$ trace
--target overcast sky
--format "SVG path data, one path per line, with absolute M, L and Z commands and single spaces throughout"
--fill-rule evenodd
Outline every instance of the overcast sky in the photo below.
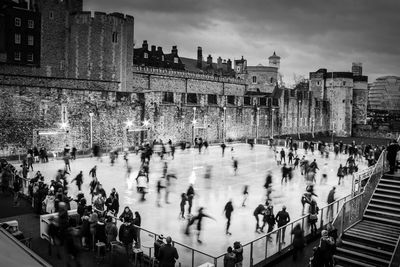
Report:
M 164 52 L 170 52 L 171 45 L 178 45 L 179 56 L 197 58 L 197 46 L 203 47 L 203 57 L 212 54 L 214 62 L 219 55 L 223 58 L 238 59 L 243 55 L 248 61 L 248 65 L 268 64 L 268 57 L 275 51 L 281 58 L 281 71 L 287 84 L 292 84 L 295 75 L 308 77 L 308 73 L 319 68 L 326 68 L 330 71 L 350 71 L 352 62 L 362 62 L 364 75 L 369 75 L 369 82 L 382 75 L 400 75 L 400 0 L 394 0 L 241 0 L 84 0 L 84 9 L 89 11 L 119 12 L 135 16 L 135 34 L 136 46 L 141 46 L 143 40 L 148 40 L 149 45 L 163 46 Z

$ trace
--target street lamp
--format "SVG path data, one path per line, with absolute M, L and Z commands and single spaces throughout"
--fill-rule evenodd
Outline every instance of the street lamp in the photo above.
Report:
M 226 106 L 224 106 L 223 109 L 224 113 L 223 122 L 224 122 L 223 127 L 223 141 L 225 144 L 226 132 Z
M 300 139 L 299 125 L 300 123 L 300 114 L 301 106 L 300 108 L 301 102 L 301 100 L 298 100 L 298 112 L 297 116 L 298 114 L 297 118 L 298 116 L 297 123 L 297 128 L 298 138 Z
M 311 122 L 312 122 L 312 136 L 314 139 L 315 135 L 314 137 L 314 133 L 315 127 L 314 129 L 315 125 L 315 119 L 313 118 Z
M 274 134 L 274 113 L 275 109 L 273 107 L 272 109 L 272 131 L 271 138 L 273 138 Z
M 256 140 L 258 139 L 258 135 L 259 121 L 259 112 L 260 108 L 258 107 L 257 106 L 256 121 Z
M 192 128 L 192 141 L 195 146 L 194 142 L 195 138 L 195 132 L 196 116 L 196 107 L 193 107 L 193 113 Z
M 90 146 L 92 149 L 93 145 L 93 119 L 94 113 L 92 112 L 89 113 L 90 119 Z

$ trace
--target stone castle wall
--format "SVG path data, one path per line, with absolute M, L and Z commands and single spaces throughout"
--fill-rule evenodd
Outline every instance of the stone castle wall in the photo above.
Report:
M 41 77 L 31 77 L 19 75 L 0 75 L 0 120 L 2 124 L 1 145 L 16 144 L 25 147 L 33 144 L 40 145 L 45 142 L 50 149 L 60 149 L 67 143 L 81 149 L 90 147 L 90 112 L 94 112 L 93 123 L 93 142 L 109 147 L 131 146 L 146 138 L 150 140 L 157 139 L 177 141 L 181 140 L 192 141 L 196 136 L 211 141 L 245 138 L 266 137 L 272 135 L 272 121 L 274 125 L 274 134 L 296 133 L 291 123 L 282 128 L 283 116 L 297 117 L 294 103 L 298 100 L 294 98 L 282 105 L 288 112 L 276 112 L 272 120 L 272 107 L 262 106 L 257 110 L 255 106 L 243 106 L 243 98 L 246 88 L 245 84 L 222 82 L 211 80 L 202 80 L 197 77 L 171 77 L 158 74 L 134 73 L 132 82 L 134 86 L 123 93 L 118 82 L 113 82 L 90 80 Z M 312 100 L 304 100 L 301 109 L 302 122 L 299 127 L 299 133 L 310 133 L 312 129 L 309 122 L 325 114 L 317 108 Z M 187 93 L 195 93 L 198 100 L 196 104 L 186 102 Z M 173 103 L 164 103 L 164 92 L 173 92 Z M 208 94 L 216 94 L 217 104 L 208 104 Z M 56 131 L 60 133 L 51 137 L 38 134 L 46 131 Z M 235 95 L 235 104 L 227 104 L 226 95 Z M 315 123 L 314 132 L 326 130 L 326 126 Z M 68 122 L 68 129 L 61 129 L 60 126 L 63 121 Z M 133 125 L 127 132 L 126 121 L 133 121 Z M 149 122 L 148 127 L 143 127 L 144 120 Z M 67 115 L 63 114 L 62 109 L 67 111 Z M 257 102 L 253 97 L 253 105 Z M 136 132 L 137 128 L 144 132 Z

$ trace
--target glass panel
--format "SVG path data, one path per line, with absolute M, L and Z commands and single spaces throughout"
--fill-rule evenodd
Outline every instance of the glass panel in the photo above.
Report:
M 266 256 L 267 240 L 267 236 L 265 237 L 260 239 L 253 242 L 253 264 L 255 264 L 259 263 L 265 259 L 267 255 Z

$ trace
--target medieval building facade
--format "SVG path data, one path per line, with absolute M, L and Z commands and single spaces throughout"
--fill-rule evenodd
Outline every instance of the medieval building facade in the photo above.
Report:
M 40 63 L 35 66 L 27 66 L 6 61 L 0 62 L 0 82 L 1 146 L 12 144 L 22 146 L 45 144 L 53 149 L 58 149 L 68 143 L 82 149 L 89 148 L 92 142 L 109 147 L 130 146 L 142 141 L 157 139 L 178 141 L 182 140 L 191 141 L 197 136 L 212 141 L 221 141 L 225 139 L 256 138 L 292 134 L 326 132 L 331 129 L 330 117 L 348 119 L 343 115 L 333 114 L 330 100 L 339 89 L 333 86 L 334 91 L 329 92 L 329 73 L 317 74 L 324 84 L 321 90 L 317 90 L 314 76 L 310 78 L 310 88 L 293 89 L 279 88 L 277 82 L 279 78 L 280 58 L 275 53 L 269 58 L 268 66 L 248 66 L 245 59 L 235 60 L 233 65 L 230 59 L 225 60 L 219 57 L 215 62 L 210 54 L 204 61 L 202 47 L 197 47 L 197 58 L 179 57 L 178 46 L 173 46 L 169 54 L 160 47 L 149 46 L 145 40 L 139 48 L 134 47 L 134 20 L 132 16 L 115 13 L 87 12 L 82 10 L 82 0 L 38 0 L 33 10 L 28 4 L 27 11 L 40 14 Z M 355 78 L 334 74 L 334 79 L 348 79 L 349 86 L 344 97 L 354 99 L 354 88 Z M 347 121 L 343 127 L 347 134 L 352 130 Z M 352 110 L 347 104 L 343 107 L 351 114 Z M 339 108 L 339 103 L 332 103 Z

